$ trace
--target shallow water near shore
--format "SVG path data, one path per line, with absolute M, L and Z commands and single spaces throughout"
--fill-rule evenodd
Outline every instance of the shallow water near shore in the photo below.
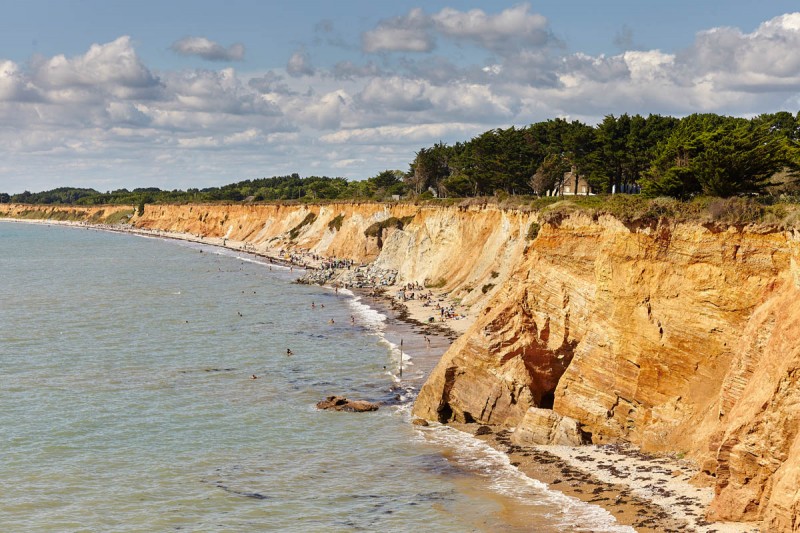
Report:
M 564 496 L 522 476 L 502 454 L 450 428 L 419 429 L 409 423 L 409 401 L 440 352 L 428 354 L 425 342 L 351 295 L 290 283 L 299 274 L 237 253 L 199 245 L 90 230 L 3 222 L 0 226 L 0 429 L 0 477 L 3 481 L 0 521 L 6 531 L 382 531 L 391 529 L 437 531 L 625 531 L 604 510 Z M 314 404 L 329 393 L 387 403 L 378 412 L 359 414 L 316 411 Z M 407 357 L 403 381 L 397 378 L 400 337 Z

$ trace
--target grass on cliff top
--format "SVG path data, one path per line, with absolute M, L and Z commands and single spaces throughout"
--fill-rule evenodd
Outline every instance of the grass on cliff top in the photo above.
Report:
M 777 201 L 772 197 L 735 197 L 731 198 L 697 197 L 688 201 L 681 201 L 668 197 L 646 198 L 636 195 L 610 195 L 609 196 L 579 197 L 558 201 L 538 210 L 542 213 L 542 220 L 546 222 L 557 223 L 573 212 L 583 212 L 595 218 L 602 215 L 610 215 L 627 224 L 652 223 L 663 219 L 678 222 L 710 223 L 719 225 L 742 226 L 754 224 L 781 228 L 800 227 L 800 203 Z
M 456 205 L 461 208 L 495 206 L 499 208 L 541 213 L 541 222 L 556 224 L 573 214 L 582 214 L 597 218 L 603 215 L 610 215 L 627 224 L 652 223 L 662 219 L 679 222 L 711 223 L 721 225 L 741 226 L 753 224 L 782 229 L 800 227 L 800 198 L 765 196 L 722 198 L 701 196 L 685 201 L 667 197 L 647 198 L 640 195 L 605 195 L 558 197 L 500 196 L 460 199 L 429 200 L 421 203 L 425 205 Z M 535 239 L 535 232 L 527 237 Z

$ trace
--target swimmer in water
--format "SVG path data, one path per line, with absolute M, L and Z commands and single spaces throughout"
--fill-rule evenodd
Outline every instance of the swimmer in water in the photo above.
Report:
M 258 379 L 258 376 L 254 374 L 252 374 L 250 378 L 251 379 L 253 380 Z
M 330 324 L 334 324 L 335 322 L 333 318 L 332 317 L 329 321 Z
M 292 350 L 287 348 L 286 353 L 287 356 L 292 356 L 293 354 Z

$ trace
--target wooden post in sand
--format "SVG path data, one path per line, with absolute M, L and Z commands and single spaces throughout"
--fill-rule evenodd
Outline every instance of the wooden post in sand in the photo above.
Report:
M 399 373 L 399 377 L 402 378 L 403 368 L 403 341 L 401 338 L 400 343 L 400 352 Z

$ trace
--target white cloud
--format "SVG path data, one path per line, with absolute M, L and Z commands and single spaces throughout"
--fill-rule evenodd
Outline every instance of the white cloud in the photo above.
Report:
M 627 67 L 631 80 L 635 82 L 652 82 L 658 79 L 665 77 L 674 65 L 675 55 L 666 54 L 656 50 L 651 51 L 629 51 L 622 54 L 622 59 Z
M 172 106 L 179 109 L 245 115 L 279 115 L 280 111 L 272 104 L 244 85 L 233 69 L 228 68 L 218 71 L 200 70 L 172 73 L 164 76 L 170 94 L 174 99 Z
M 11 61 L 4 61 L 0 60 L 0 101 L 16 102 L 37 101 L 41 98 L 39 93 L 35 87 L 28 81 L 20 71 L 18 65 Z
M 314 128 L 325 129 L 333 129 L 341 126 L 343 118 L 348 113 L 350 97 L 345 91 L 337 90 L 326 94 L 316 99 L 305 100 L 298 102 L 298 107 L 295 112 L 300 120 L 304 123 Z
M 554 39 L 550 31 L 547 19 L 542 15 L 530 12 L 530 4 L 521 4 L 491 16 L 479 8 L 464 12 L 449 8 L 445 8 L 431 17 L 438 31 L 443 35 L 455 40 L 471 42 L 497 53 L 505 53 L 516 50 L 521 46 L 539 47 L 550 43 Z
M 433 104 L 426 95 L 428 88 L 424 82 L 397 77 L 390 78 L 374 78 L 370 80 L 359 95 L 359 99 L 362 104 L 373 109 L 378 110 L 421 111 L 432 108 Z
M 299 50 L 294 52 L 288 61 L 286 69 L 289 75 L 295 77 L 306 76 L 310 76 L 314 74 L 314 69 L 311 63 L 309 54 L 303 50 Z
M 210 61 L 240 61 L 244 58 L 245 48 L 242 44 L 237 43 L 232 45 L 227 48 L 215 42 L 204 37 L 190 36 L 179 40 L 173 43 L 170 48 L 178 54 L 187 56 L 194 55 Z
M 283 95 L 289 95 L 294 93 L 284 81 L 284 77 L 272 71 L 269 71 L 262 76 L 254 78 L 252 78 L 248 81 L 248 86 L 258 92 L 264 94 L 268 94 L 273 93 Z
M 506 9 L 497 14 L 489 14 L 479 8 L 464 12 L 448 7 L 433 15 L 429 15 L 419 8 L 412 9 L 407 15 L 381 21 L 376 28 L 362 34 L 362 48 L 366 53 L 385 52 L 429 52 L 434 49 L 437 37 L 445 38 L 456 42 L 473 44 L 502 55 L 516 51 L 524 47 L 541 47 L 557 42 L 549 28 L 548 20 L 542 15 L 530 12 L 530 5 L 526 3 Z
M 433 36 L 428 32 L 432 20 L 419 8 L 414 8 L 407 15 L 382 21 L 375 29 L 365 32 L 362 36 L 362 47 L 365 52 L 371 53 L 392 51 L 425 52 L 431 51 L 435 45 Z
M 474 135 L 483 129 L 479 124 L 461 123 L 436 123 L 434 124 L 391 125 L 367 128 L 344 129 L 321 136 L 320 140 L 333 144 L 390 144 L 421 143 L 433 140 L 458 136 Z
M 692 47 L 679 57 L 686 71 L 696 80 L 705 79 L 720 88 L 732 88 L 748 92 L 800 90 L 800 56 L 796 52 L 800 47 L 800 13 L 790 13 L 766 21 L 751 33 L 743 33 L 735 28 L 716 28 L 699 33 Z
M 67 89 L 107 92 L 118 98 L 146 98 L 155 96 L 155 92 L 160 86 L 159 81 L 141 61 L 137 55 L 128 36 L 123 36 L 109 43 L 91 45 L 86 54 L 72 58 L 67 58 L 63 55 L 58 55 L 48 59 L 34 58 L 31 76 L 33 83 L 45 90 L 57 91 Z
M 342 159 L 331 163 L 331 168 L 338 169 L 343 169 L 352 167 L 366 162 L 366 160 L 362 158 L 353 158 L 349 159 Z

